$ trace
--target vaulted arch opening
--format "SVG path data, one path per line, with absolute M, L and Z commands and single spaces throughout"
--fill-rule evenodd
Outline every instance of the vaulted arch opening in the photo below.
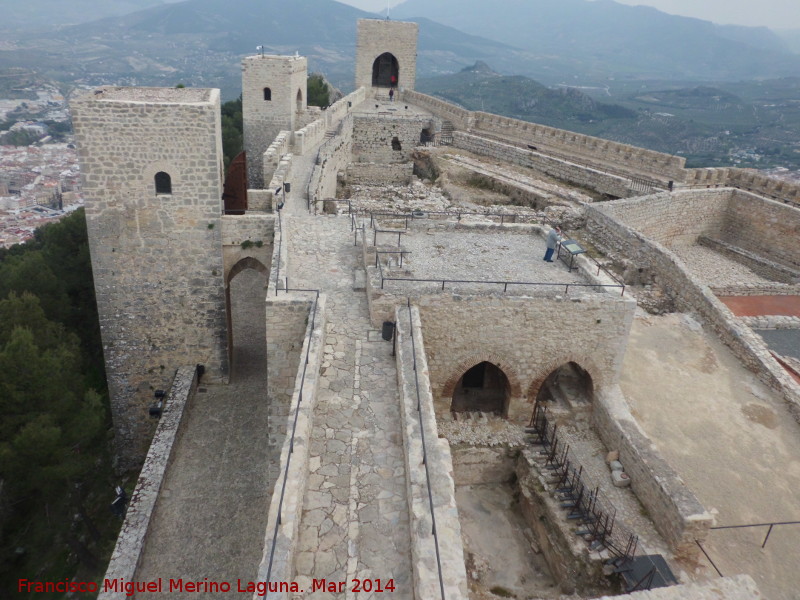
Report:
M 373 64 L 372 87 L 383 87 L 392 88 L 397 86 L 399 79 L 399 64 L 395 56 L 388 52 L 386 52 L 377 57 Z
M 172 194 L 172 190 L 171 177 L 168 173 L 162 171 L 155 174 L 154 178 L 155 190 L 156 194 L 163 194 L 167 195 Z
M 511 386 L 508 378 L 501 368 L 490 362 L 485 361 L 475 365 L 463 373 L 454 388 L 451 408 L 451 412 L 481 412 L 492 413 L 502 416 L 506 416 L 511 392 Z
M 296 109 L 298 112 L 303 110 L 303 97 L 302 90 L 298 89 L 296 97 L 296 105 L 297 105 Z
M 588 372 L 575 362 L 567 362 L 554 370 L 544 379 L 535 396 L 536 403 L 545 402 L 555 410 L 570 411 L 581 411 L 590 409 L 593 398 L 594 388 L 592 377 Z
M 231 367 L 231 380 L 238 380 L 254 378 L 266 378 L 266 322 L 265 303 L 268 268 L 255 258 L 245 257 L 236 263 L 230 270 L 226 278 L 226 287 L 229 347 Z

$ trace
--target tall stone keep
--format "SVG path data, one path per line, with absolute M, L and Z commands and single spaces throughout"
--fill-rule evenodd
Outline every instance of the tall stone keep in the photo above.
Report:
M 377 94 L 383 87 L 388 94 L 388 88 L 393 87 L 400 89 L 411 90 L 415 89 L 417 52 L 418 23 L 370 19 L 359 19 L 357 25 L 356 88 L 363 87 Z
M 223 258 L 221 238 L 223 156 L 222 152 L 219 90 L 197 89 L 103 87 L 73 99 L 71 106 L 83 181 L 90 249 L 120 469 L 135 467 L 145 456 L 156 422 L 148 413 L 157 390 L 168 390 L 175 370 L 182 365 L 203 364 L 206 378 L 226 380 L 228 368 Z
M 268 182 L 264 181 L 262 156 L 281 130 L 294 132 L 298 114 L 304 113 L 307 107 L 307 58 L 297 56 L 255 55 L 244 58 L 242 64 L 242 89 L 244 132 L 244 146 L 247 156 L 248 185 L 249 189 L 263 189 Z

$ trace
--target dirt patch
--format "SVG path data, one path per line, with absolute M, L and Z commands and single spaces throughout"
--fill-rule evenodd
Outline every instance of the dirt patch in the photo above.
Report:
M 742 411 L 748 419 L 769 429 L 775 429 L 778 425 L 777 416 L 775 412 L 765 406 L 751 403 L 742 408 Z

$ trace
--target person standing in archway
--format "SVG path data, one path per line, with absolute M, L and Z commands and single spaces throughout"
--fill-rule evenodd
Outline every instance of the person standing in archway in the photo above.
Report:
M 391 87 L 392 89 L 396 87 L 397 80 L 397 76 L 393 74 L 392 74 L 390 79 L 391 81 Z
M 555 226 L 548 234 L 546 240 L 546 245 L 547 249 L 545 254 L 543 260 L 549 262 L 554 262 L 552 258 L 558 243 L 562 240 L 561 230 L 559 226 Z

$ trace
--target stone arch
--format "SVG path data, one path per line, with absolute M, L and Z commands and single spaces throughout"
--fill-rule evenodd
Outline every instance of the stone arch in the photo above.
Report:
M 521 390 L 520 379 L 516 371 L 507 360 L 493 353 L 477 353 L 459 361 L 450 376 L 443 385 L 441 395 L 443 397 L 452 397 L 457 384 L 464 374 L 471 368 L 481 363 L 486 362 L 490 363 L 501 369 L 507 378 L 509 383 L 509 392 L 511 399 L 517 398 L 521 397 Z
M 298 89 L 296 96 L 296 108 L 298 112 L 303 110 L 303 97 L 302 90 Z
M 590 357 L 586 356 L 565 355 L 557 358 L 551 359 L 540 368 L 536 376 L 528 387 L 527 394 L 527 402 L 532 406 L 536 399 L 542 386 L 549 376 L 563 366 L 571 363 L 576 365 L 586 372 L 590 378 L 594 390 L 597 389 L 602 379 L 601 375 L 601 371 L 597 365 Z
M 391 52 L 385 52 L 377 57 L 373 63 L 372 70 L 372 87 L 397 87 L 399 80 L 399 64 L 397 59 Z
M 167 195 L 167 193 L 157 191 L 156 182 L 156 177 L 159 173 L 163 173 L 169 176 L 170 180 L 170 190 L 169 194 L 175 195 L 180 193 L 180 188 L 181 180 L 180 171 L 177 166 L 168 161 L 162 161 L 154 162 L 142 169 L 142 173 L 141 188 L 147 196 L 154 197 L 160 195 Z
M 257 271 L 267 276 L 269 275 L 267 267 L 262 262 L 255 258 L 251 257 L 245 257 L 240 260 L 230 269 L 225 278 L 226 286 L 229 286 L 234 277 L 244 270 L 249 268 Z
M 264 101 L 271 101 L 272 97 L 271 88 L 267 87 L 263 87 L 263 97 Z

